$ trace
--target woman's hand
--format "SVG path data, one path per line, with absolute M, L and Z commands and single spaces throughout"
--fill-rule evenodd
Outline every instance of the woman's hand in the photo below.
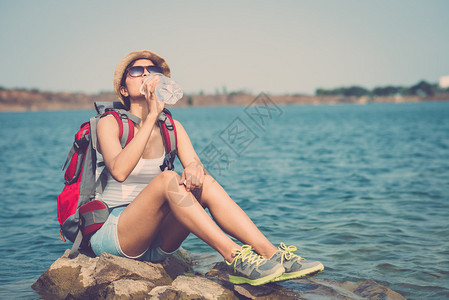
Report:
M 188 192 L 192 191 L 200 191 L 202 188 L 204 180 L 205 174 L 203 165 L 199 162 L 193 161 L 193 162 L 188 164 L 185 168 L 182 174 L 181 178 L 179 182 L 180 185 L 185 183 L 186 189 Z
M 143 91 L 144 89 L 145 95 L 145 96 L 150 114 L 154 114 L 157 116 L 161 115 L 160 114 L 163 110 L 165 106 L 165 103 L 159 100 L 156 95 L 155 93 L 155 89 L 157 85 L 158 85 L 160 80 L 159 76 L 152 76 L 152 77 L 145 81 Z

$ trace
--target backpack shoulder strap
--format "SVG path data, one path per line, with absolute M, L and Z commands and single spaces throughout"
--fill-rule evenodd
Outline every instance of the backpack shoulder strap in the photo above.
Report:
M 127 118 L 136 124 L 140 124 L 141 120 L 141 119 L 128 111 L 126 109 L 122 103 L 120 102 L 95 102 L 94 105 L 97 112 L 97 113 L 100 117 L 104 115 L 106 112 L 113 111 L 117 112 L 121 117 L 123 119 Z
M 174 121 L 169 110 L 165 108 L 161 114 L 160 114 L 158 119 L 159 125 L 163 139 L 165 150 L 165 154 L 164 161 L 160 168 L 163 171 L 167 169 L 172 170 L 175 168 L 173 163 L 176 156 L 177 150 L 177 135 L 175 126 Z
M 124 109 L 114 108 L 118 105 L 113 106 L 116 102 L 112 105 L 106 106 L 106 104 L 111 104 L 108 102 L 96 102 L 95 105 L 96 109 L 99 114 L 96 116 L 91 118 L 90 122 L 91 124 L 91 132 L 92 138 L 94 142 L 94 149 L 96 149 L 96 125 L 99 119 L 109 114 L 114 116 L 119 126 L 119 132 L 120 142 L 123 149 L 129 142 L 130 142 L 134 135 L 134 124 L 140 124 L 141 120 L 140 118 L 127 111 Z

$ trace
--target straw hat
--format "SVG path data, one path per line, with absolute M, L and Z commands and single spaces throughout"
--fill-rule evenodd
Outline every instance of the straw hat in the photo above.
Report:
M 153 52 L 148 50 L 137 50 L 139 51 L 134 51 L 130 53 L 120 61 L 118 65 L 115 70 L 114 79 L 114 90 L 117 95 L 122 103 L 125 104 L 125 100 L 120 92 L 120 87 L 122 79 L 125 74 L 126 68 L 134 61 L 138 59 L 150 59 L 154 64 L 162 69 L 162 72 L 165 76 L 170 77 L 170 70 L 169 66 L 164 58 Z

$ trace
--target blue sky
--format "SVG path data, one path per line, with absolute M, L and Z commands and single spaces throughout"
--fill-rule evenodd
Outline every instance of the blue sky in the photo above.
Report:
M 172 76 L 188 94 L 201 91 L 213 93 L 226 87 L 227 91 L 245 90 L 256 94 L 262 91 L 275 94 L 292 93 L 312 94 L 318 87 L 331 88 L 340 86 L 359 85 L 369 88 L 385 85 L 411 85 L 421 80 L 437 82 L 441 76 L 449 74 L 449 1 L 382 0 L 376 1 L 332 0 L 302 1 L 127 1 L 106 0 L 94 1 L 12 1 L 0 0 L 0 86 L 7 88 L 36 88 L 41 90 L 95 93 L 112 90 L 113 72 L 120 59 L 135 49 L 151 49 L 166 58 L 172 70 Z

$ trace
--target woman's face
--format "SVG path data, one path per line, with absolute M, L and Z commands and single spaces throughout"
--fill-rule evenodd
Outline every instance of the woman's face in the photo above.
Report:
M 125 87 L 121 87 L 121 93 L 126 97 L 135 98 L 133 97 L 138 97 L 142 96 L 140 92 L 140 88 L 142 84 L 145 77 L 145 76 L 149 75 L 148 69 L 147 71 L 145 67 L 144 72 L 145 73 L 141 76 L 135 77 L 130 76 L 126 70 L 126 72 Z M 138 66 L 153 66 L 154 64 L 151 60 L 147 59 L 137 59 L 131 66 L 131 67 Z

